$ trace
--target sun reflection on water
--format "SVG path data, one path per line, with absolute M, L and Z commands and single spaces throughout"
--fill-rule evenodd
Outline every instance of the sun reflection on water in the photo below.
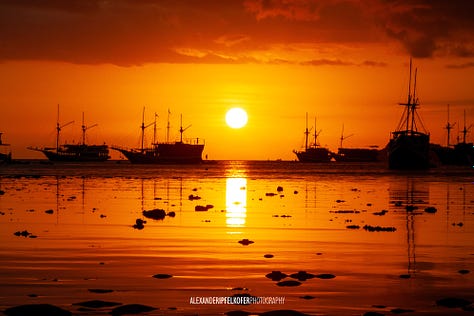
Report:
M 226 223 L 228 227 L 240 227 L 245 226 L 246 219 L 247 197 L 247 178 L 227 178 L 226 181 Z

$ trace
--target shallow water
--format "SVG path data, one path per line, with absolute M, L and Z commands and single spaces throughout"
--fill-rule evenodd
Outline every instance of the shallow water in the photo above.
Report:
M 315 315 L 360 315 L 370 310 L 388 314 L 395 308 L 411 309 L 416 314 L 466 314 L 459 308 L 450 309 L 436 305 L 436 300 L 446 297 L 457 297 L 474 301 L 474 171 L 468 168 L 451 168 L 412 173 L 389 171 L 381 164 L 303 164 L 292 162 L 264 162 L 223 161 L 195 166 L 135 166 L 124 163 L 86 164 L 31 164 L 2 166 L 0 174 L 0 246 L 0 309 L 23 304 L 49 303 L 82 315 L 106 314 L 112 308 L 81 312 L 74 303 L 95 299 L 130 304 L 142 304 L 160 308 L 147 315 L 215 315 L 238 309 L 256 313 L 272 310 L 289 309 Z M 190 304 L 194 298 L 227 297 L 242 293 L 254 296 L 283 298 L 283 304 L 226 305 L 222 304 Z M 281 287 L 264 275 L 277 270 L 289 274 L 304 271 L 314 274 L 330 273 L 336 276 L 332 279 L 311 278 L 294 287 Z M 142 211 L 157 208 L 176 213 L 161 220 L 144 218 Z M 395 231 L 371 232 L 364 229 L 364 225 L 385 227 Z M 146 220 L 143 230 L 132 228 L 138 218 Z M 13 235 L 25 230 L 38 237 L 34 238 Z M 197 205 L 213 205 L 206 211 L 194 211 Z M 93 293 L 88 289 L 111 289 L 111 293 Z M 173 275 L 165 280 L 152 277 L 159 273 Z M 424 212 L 429 205 L 437 208 L 435 213 Z M 238 243 L 244 238 L 255 242 L 248 245 Z M 415 210 L 407 212 L 406 205 L 417 206 Z M 348 229 L 348 225 L 358 225 L 358 229 Z M 190 199 L 190 194 L 201 199 Z M 458 270 L 469 270 L 464 275 Z

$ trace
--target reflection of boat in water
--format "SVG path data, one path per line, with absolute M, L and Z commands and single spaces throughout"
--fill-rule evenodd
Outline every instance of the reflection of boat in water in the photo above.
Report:
M 11 162 L 12 158 L 11 158 L 12 156 L 10 144 L 3 143 L 2 139 L 1 137 L 3 133 L 0 133 L 0 163 L 7 163 Z
M 410 76 L 407 102 L 399 104 L 406 107 L 396 131 L 392 132 L 392 137 L 388 144 L 388 157 L 390 169 L 425 169 L 429 168 L 429 144 L 430 134 L 418 130 L 418 124 L 424 130 L 421 120 L 416 111 L 419 104 L 416 95 L 416 76 L 417 72 L 415 69 L 415 77 L 413 91 L 413 96 L 411 93 L 411 82 L 412 64 L 410 59 Z
M 368 148 L 343 148 L 343 141 L 353 135 L 344 136 L 344 124 L 342 130 L 340 141 L 340 146 L 336 155 L 334 153 L 334 157 L 337 162 L 374 162 L 379 161 L 380 151 L 376 148 L 379 146 L 371 146 Z
M 318 132 L 316 129 L 316 121 L 315 124 L 314 139 L 314 143 L 308 146 L 308 138 L 310 131 L 308 128 L 308 116 L 306 112 L 306 118 L 305 141 L 305 145 L 304 150 L 299 151 L 293 150 L 297 157 L 300 162 L 328 162 L 332 159 L 332 154 L 328 148 L 322 147 L 318 144 L 317 139 L 321 131 Z
M 448 121 L 446 126 L 447 132 L 447 147 L 435 144 L 431 144 L 430 149 L 435 153 L 439 160 L 441 164 L 448 165 L 467 165 L 471 166 L 474 165 L 474 143 L 466 143 L 466 137 L 471 127 L 466 128 L 465 110 L 464 113 L 464 127 L 462 132 L 463 136 L 462 142 L 458 139 L 458 143 L 454 145 L 450 145 L 450 130 L 455 126 L 449 122 L 449 104 L 448 107 Z
M 45 147 L 41 148 L 33 147 L 28 147 L 28 149 L 42 152 L 50 161 L 71 162 L 94 162 L 105 161 L 110 159 L 108 147 L 107 145 L 90 145 L 86 144 L 86 131 L 91 128 L 97 126 L 96 124 L 87 127 L 84 123 L 84 112 L 82 119 L 82 144 L 68 144 L 60 145 L 59 142 L 60 132 L 62 128 L 73 123 L 73 121 L 60 125 L 59 120 L 59 106 L 58 108 L 58 119 L 56 129 L 56 147 Z
M 183 139 L 183 132 L 191 126 L 184 128 L 182 126 L 182 119 L 181 117 L 180 136 L 180 140 L 175 142 L 156 142 L 156 113 L 155 116 L 155 121 L 147 125 L 144 124 L 144 109 L 141 130 L 141 148 L 132 148 L 132 149 L 115 146 L 111 148 L 122 153 L 131 163 L 140 164 L 184 163 L 198 163 L 202 162 L 202 154 L 204 147 L 204 143 L 200 142 L 199 138 L 193 139 Z M 155 126 L 154 138 L 151 147 L 144 148 L 144 130 L 151 125 Z M 169 119 L 167 129 L 169 130 Z

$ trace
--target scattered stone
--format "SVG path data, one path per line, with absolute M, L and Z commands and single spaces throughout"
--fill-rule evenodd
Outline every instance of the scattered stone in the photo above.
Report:
M 321 274 L 315 275 L 316 278 L 323 279 L 332 279 L 336 277 L 336 276 L 332 274 L 324 273 L 325 274 Z
M 267 258 L 272 258 L 275 256 L 272 254 L 265 254 L 264 257 Z
M 298 273 L 294 273 L 290 275 L 290 277 L 296 279 L 300 281 L 306 281 L 307 279 L 311 279 L 315 277 L 315 275 L 310 273 L 308 273 L 305 271 L 299 271 Z
M 411 278 L 411 275 L 409 274 L 402 274 L 398 277 L 402 279 L 407 279 Z
M 460 270 L 457 272 L 461 274 L 466 274 L 470 273 L 470 270 L 464 269 Z
M 345 227 L 348 229 L 358 229 L 361 227 L 358 225 L 349 225 Z
M 301 299 L 309 300 L 317 298 L 315 297 L 310 295 L 306 295 L 304 296 L 300 296 Z
M 373 215 L 379 216 L 383 216 L 389 211 L 387 210 L 382 210 L 379 212 L 374 212 Z
M 382 309 L 386 308 L 388 306 L 382 305 L 372 305 L 372 307 Z
M 139 304 L 127 304 L 129 305 L 125 305 L 114 308 L 111 312 L 112 315 L 115 316 L 131 314 L 136 314 L 148 312 L 158 309 L 153 307 Z
M 136 229 L 140 230 L 144 228 L 144 224 L 147 222 L 141 219 L 136 219 L 136 225 L 135 223 L 132 227 Z
M 287 274 L 283 273 L 280 271 L 272 271 L 272 272 L 267 274 L 266 277 L 272 280 L 273 281 L 279 281 L 287 277 Z
M 465 299 L 460 298 L 448 297 L 449 298 L 444 298 L 436 301 L 436 303 L 438 306 L 442 306 L 450 308 L 454 308 L 463 307 L 470 305 L 473 303 Z
M 337 202 L 335 203 L 341 203 L 345 202 L 345 200 L 341 200 L 339 199 L 335 201 Z
M 367 203 L 366 206 L 370 207 L 371 205 L 372 207 L 372 203 Z
M 38 296 L 38 295 L 33 293 L 32 294 L 28 294 L 27 296 L 33 298 L 39 297 Z
M 198 212 L 203 212 L 208 211 L 208 207 L 206 206 L 196 205 L 195 207 L 195 211 Z
M 88 289 L 89 292 L 101 294 L 110 293 L 114 291 L 110 289 L 109 289 Z
M 277 192 L 282 192 L 283 191 L 283 187 L 279 186 L 277 188 Z
M 319 252 L 315 254 L 319 256 L 323 254 L 324 253 Z
M 32 236 L 32 233 L 27 231 L 28 230 L 23 230 L 25 231 L 18 231 L 14 233 L 15 236 L 19 236 L 20 238 L 20 236 L 25 237 L 25 238 L 30 236 L 31 234 Z
M 162 200 L 162 198 L 160 197 L 155 197 L 154 200 Z
M 172 277 L 172 275 L 168 274 L 157 274 L 153 275 L 153 278 L 162 279 L 167 279 Z
M 281 281 L 276 284 L 278 286 L 284 286 L 289 287 L 298 286 L 302 284 L 301 282 L 292 280 L 289 280 L 285 281 Z
M 394 308 L 396 309 L 391 309 L 390 312 L 394 314 L 400 314 L 413 312 L 415 311 L 410 309 Z
M 271 192 L 270 193 L 266 193 L 265 196 L 271 196 L 269 197 L 274 196 L 277 194 Z
M 152 210 L 144 210 L 142 213 L 144 217 L 153 219 L 158 220 L 162 220 L 165 218 L 166 214 L 166 212 L 162 209 L 154 209 Z
M 5 191 L 1 190 L 0 191 L 0 195 L 4 195 L 5 193 Z
M 413 205 L 407 205 L 405 208 L 407 212 L 413 212 L 413 211 L 418 209 L 418 207 Z
M 173 211 L 169 212 L 167 215 L 170 217 L 175 217 L 176 213 Z
M 396 228 L 394 227 L 386 227 L 376 226 L 366 225 L 362 228 L 365 230 L 369 232 L 395 232 L 396 230 Z
M 429 213 L 433 214 L 437 212 L 437 209 L 435 207 L 429 206 L 431 207 L 427 207 L 423 210 L 427 213 Z
M 357 210 L 337 210 L 335 211 L 330 211 L 331 213 L 344 214 L 358 214 L 361 212 Z
M 105 218 L 107 216 L 103 214 L 102 215 L 101 213 L 100 218 Z
M 252 244 L 255 242 L 248 239 L 243 239 L 237 242 L 245 246 L 250 245 L 248 244 Z
M 298 191 L 296 189 L 293 193 L 296 195 L 297 193 L 298 195 Z
M 69 316 L 73 314 L 69 311 L 65 310 L 53 305 L 47 304 L 28 304 L 26 305 L 22 305 L 9 308 L 3 311 L 7 316 L 26 316 L 24 315 L 33 316 L 41 316 L 45 315 L 52 316 Z
M 191 194 L 191 195 L 188 196 L 188 199 L 192 201 L 193 200 L 199 200 L 202 198 L 196 195 Z
M 120 305 L 123 303 L 105 301 L 99 300 L 89 300 L 91 301 L 86 301 L 78 303 L 74 303 L 71 305 L 74 305 L 91 308 L 97 308 L 112 307 Z
M 285 218 L 289 218 L 293 216 L 289 215 L 281 215 L 280 217 Z
M 49 209 L 44 212 L 47 214 L 53 214 L 54 212 L 54 210 L 50 209 Z

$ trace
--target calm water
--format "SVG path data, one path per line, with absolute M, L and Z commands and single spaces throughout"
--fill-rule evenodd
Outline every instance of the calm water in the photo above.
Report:
M 437 306 L 436 301 L 448 296 L 474 301 L 474 171 L 468 168 L 436 169 L 425 172 L 409 173 L 389 171 L 382 165 L 346 164 L 310 165 L 291 162 L 234 162 L 230 161 L 191 166 L 138 166 L 114 163 L 75 165 L 33 163 L 0 167 L 0 289 L 0 309 L 23 304 L 49 303 L 71 311 L 77 315 L 106 315 L 112 308 L 85 311 L 73 304 L 89 300 L 99 300 L 152 306 L 158 309 L 147 315 L 218 315 L 235 309 L 257 313 L 274 310 L 290 309 L 313 315 L 361 315 L 369 310 L 389 315 L 394 308 L 411 309 L 416 314 L 467 314 L 462 309 Z M 194 297 L 231 297 L 237 294 L 284 298 L 283 304 L 223 305 L 189 304 Z M 274 270 L 290 274 L 303 271 L 316 275 L 325 273 L 335 275 L 332 279 L 311 278 L 294 287 L 282 286 L 264 276 Z M 142 211 L 157 208 L 176 213 L 161 220 L 144 218 Z M 365 224 L 395 231 L 370 232 L 364 229 Z M 143 229 L 132 228 L 138 218 L 146 221 Z M 38 238 L 13 235 L 25 230 Z M 164 279 L 152 278 L 157 274 L 170 274 L 171 278 Z M 114 290 L 109 293 L 93 293 L 90 289 Z M 255 242 L 247 246 L 239 243 L 243 238 Z M 194 211 L 197 205 L 210 207 L 205 211 Z M 430 206 L 437 208 L 435 213 L 424 212 Z M 406 205 L 417 207 L 412 211 L 406 212 Z M 296 279 L 288 277 L 281 281 Z

